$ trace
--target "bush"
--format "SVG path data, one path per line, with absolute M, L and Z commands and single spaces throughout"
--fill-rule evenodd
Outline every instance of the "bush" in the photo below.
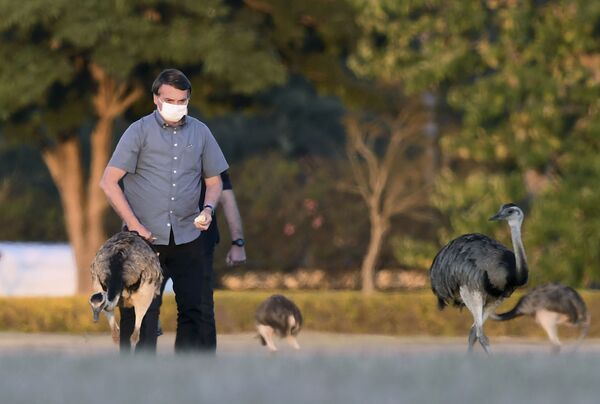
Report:
M 436 300 L 431 292 L 380 293 L 365 298 L 360 292 L 348 291 L 286 291 L 285 294 L 299 305 L 304 317 L 306 329 L 326 332 L 380 334 L 411 336 L 425 335 L 466 337 L 473 319 L 467 309 L 460 311 L 450 307 L 441 312 L 436 308 Z M 59 298 L 0 298 L 0 331 L 82 333 L 108 332 L 107 321 L 103 318 L 97 323 L 92 322 L 91 310 L 85 297 Z M 254 330 L 254 312 L 259 303 L 274 292 L 267 291 L 239 292 L 219 291 L 214 294 L 218 333 L 250 332 Z M 488 335 L 497 336 L 544 337 L 544 333 L 531 318 L 520 318 L 512 321 L 502 322 L 487 321 L 485 328 Z M 583 291 L 582 295 L 593 315 L 589 336 L 600 336 L 600 325 L 594 320 L 600 317 L 600 292 Z M 166 295 L 161 311 L 161 323 L 164 331 L 174 331 L 176 324 L 176 309 L 173 295 Z M 515 304 L 520 294 L 516 294 L 500 307 L 501 312 Z M 560 331 L 566 337 L 575 336 L 576 330 Z

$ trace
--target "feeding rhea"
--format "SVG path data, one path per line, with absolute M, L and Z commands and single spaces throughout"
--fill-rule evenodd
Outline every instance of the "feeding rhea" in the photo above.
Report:
M 301 349 L 296 339 L 296 337 L 302 328 L 303 320 L 300 310 L 292 301 L 281 295 L 272 295 L 260 304 L 257 309 L 255 317 L 257 329 L 262 345 L 266 345 L 271 352 L 277 351 L 273 338 L 276 333 L 280 338 L 285 338 L 292 347 L 296 349 Z
M 527 259 L 521 237 L 521 228 L 524 216 L 522 210 L 513 203 L 501 205 L 500 211 L 489 220 L 506 220 L 509 224 L 514 252 L 495 240 L 483 234 L 465 234 L 451 241 L 438 252 L 430 269 L 431 287 L 438 300 L 438 308 L 443 309 L 449 302 L 459 307 L 466 306 L 473 316 L 474 322 L 468 337 L 469 352 L 478 340 L 484 350 L 489 353 L 489 342 L 483 330 L 484 323 L 497 306 L 517 288 L 526 284 L 528 279 Z
M 490 318 L 494 320 L 505 321 L 524 315 L 533 316 L 547 334 L 555 352 L 560 351 L 561 345 L 556 326 L 560 324 L 582 328 L 578 342 L 583 340 L 587 334 L 590 323 L 590 315 L 584 301 L 577 291 L 565 285 L 552 283 L 536 287 L 520 298 L 515 307 L 507 312 L 499 314 L 491 314 Z
M 157 254 L 149 243 L 135 232 L 127 232 L 123 231 L 114 235 L 103 244 L 97 253 L 91 265 L 92 284 L 94 292 L 90 297 L 89 302 L 92 308 L 94 321 L 98 321 L 100 313 L 105 312 L 111 329 L 112 337 L 115 342 L 119 342 L 119 328 L 114 317 L 114 310 L 117 305 L 134 308 L 136 316 L 134 330 L 130 339 L 134 345 L 138 343 L 141 324 L 144 316 L 155 296 L 159 295 L 163 277 L 159 260 Z

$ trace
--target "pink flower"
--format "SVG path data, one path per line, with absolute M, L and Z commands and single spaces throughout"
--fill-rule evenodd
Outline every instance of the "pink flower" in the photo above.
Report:
M 303 204 L 304 208 L 310 213 L 314 213 L 316 210 L 318 206 L 318 202 L 316 200 L 308 198 L 306 198 L 305 200 L 304 198 Z
M 320 216 L 315 217 L 312 222 L 312 227 L 315 229 L 317 229 L 321 227 L 324 221 L 323 216 L 319 215 Z
M 295 225 L 294 225 L 290 223 L 286 223 L 283 229 L 283 231 L 284 235 L 289 236 L 293 236 L 291 235 L 295 234 L 296 228 L 295 230 Z

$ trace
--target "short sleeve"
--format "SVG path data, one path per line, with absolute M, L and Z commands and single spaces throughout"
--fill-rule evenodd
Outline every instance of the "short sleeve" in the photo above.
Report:
M 139 154 L 141 146 L 141 139 L 140 141 L 141 130 L 139 121 L 129 126 L 129 127 L 122 135 L 108 164 L 110 166 L 122 169 L 129 173 L 134 173 L 136 169 Z
M 220 174 L 223 186 L 223 190 L 232 190 L 233 188 L 228 171 L 226 170 Z
M 229 168 L 226 160 L 216 140 L 208 128 L 205 126 L 206 133 L 205 134 L 204 148 L 202 154 L 202 163 L 203 177 L 208 178 L 213 177 L 218 175 Z

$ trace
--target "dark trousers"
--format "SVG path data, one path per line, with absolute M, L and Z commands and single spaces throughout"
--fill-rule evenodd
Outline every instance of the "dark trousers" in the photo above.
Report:
M 177 308 L 177 325 L 175 345 L 175 352 L 194 351 L 203 351 L 214 352 L 216 348 L 216 332 L 213 295 L 214 285 L 213 261 L 214 243 L 208 241 L 204 231 L 199 238 L 189 243 L 179 245 L 175 245 L 172 232 L 170 238 L 169 245 L 156 245 L 164 275 L 164 279 L 160 296 L 154 299 L 142 322 L 140 334 L 140 339 L 135 351 L 156 353 L 158 321 L 164 288 L 167 280 L 172 278 Z M 120 322 L 120 346 L 121 352 L 128 352 L 131 348 L 129 339 L 133 331 L 135 319 L 135 313 L 133 308 L 120 308 L 121 317 Z

